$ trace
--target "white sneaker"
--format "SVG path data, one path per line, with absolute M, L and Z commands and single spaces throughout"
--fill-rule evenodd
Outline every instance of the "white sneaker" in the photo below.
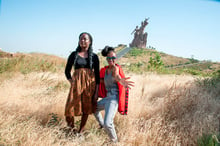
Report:
M 117 143 L 118 141 L 118 139 L 112 139 L 110 140 L 114 143 Z

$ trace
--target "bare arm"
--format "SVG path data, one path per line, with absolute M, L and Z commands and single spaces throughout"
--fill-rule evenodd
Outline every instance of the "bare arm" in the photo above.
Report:
M 121 76 L 119 74 L 119 68 L 116 66 L 114 66 L 113 70 L 113 74 L 112 74 L 114 78 L 115 76 L 115 80 L 125 87 L 126 88 L 132 88 L 130 87 L 135 85 L 132 85 L 135 83 L 131 81 L 129 81 L 127 80 L 131 78 L 129 77 L 125 78 L 121 78 Z
M 115 80 L 118 82 L 120 82 L 121 78 L 119 74 L 119 68 L 116 66 L 114 66 L 112 74 L 114 78 L 115 76 Z

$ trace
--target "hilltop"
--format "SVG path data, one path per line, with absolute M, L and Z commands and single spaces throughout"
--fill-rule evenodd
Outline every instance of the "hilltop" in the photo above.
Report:
M 155 48 L 151 47 L 152 48 L 132 48 L 126 55 L 119 59 L 118 58 L 118 63 L 123 66 L 126 71 L 129 72 L 141 73 L 154 71 L 165 74 L 181 74 L 183 73 L 195 75 L 201 75 L 206 76 L 216 72 L 216 71 L 220 70 L 220 62 L 205 61 L 205 60 L 201 61 L 193 58 L 186 58 L 174 56 L 166 53 L 157 51 Z M 120 46 L 116 47 L 116 51 L 119 52 L 126 46 L 122 45 L 118 45 Z M 106 62 L 104 58 L 99 54 L 100 56 L 101 62 L 106 66 Z M 150 59 L 152 63 L 150 65 Z

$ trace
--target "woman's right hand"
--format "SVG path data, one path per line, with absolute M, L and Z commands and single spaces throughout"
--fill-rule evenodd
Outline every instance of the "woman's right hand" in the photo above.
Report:
M 70 84 L 71 86 L 73 82 L 73 80 L 72 79 L 68 79 L 68 80 Z

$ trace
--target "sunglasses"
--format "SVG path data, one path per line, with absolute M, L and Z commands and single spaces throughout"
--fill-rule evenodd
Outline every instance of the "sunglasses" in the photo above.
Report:
M 106 57 L 106 60 L 113 60 L 117 58 L 114 56 L 112 57 Z

